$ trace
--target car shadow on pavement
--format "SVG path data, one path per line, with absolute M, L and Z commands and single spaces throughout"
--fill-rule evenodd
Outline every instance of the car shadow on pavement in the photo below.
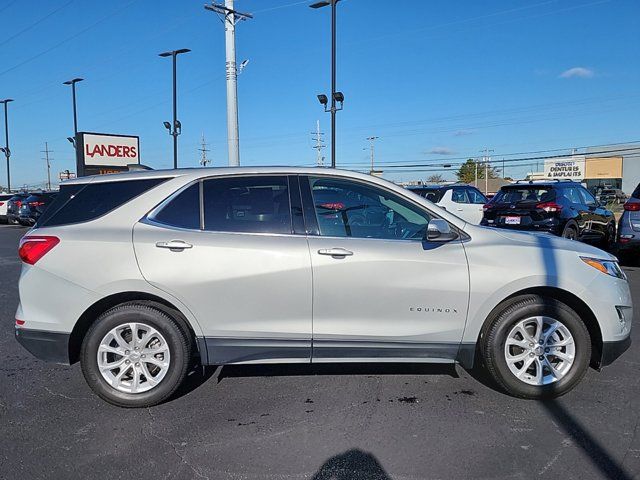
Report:
M 263 365 L 227 365 L 222 368 L 218 376 L 218 383 L 226 378 L 243 377 L 284 376 L 302 376 L 325 375 L 333 376 L 340 375 L 447 375 L 458 379 L 454 364 L 426 364 L 404 363 L 373 364 L 359 363 L 331 363 L 329 364 L 293 364 Z
M 542 405 L 552 418 L 554 422 L 558 424 L 572 440 L 574 444 L 581 448 L 601 474 L 601 478 L 605 478 L 611 480 L 632 480 L 633 476 L 624 469 L 624 465 L 619 464 L 593 436 L 556 400 L 542 401 Z
M 357 449 L 352 449 L 334 456 L 325 461 L 310 480 L 391 480 L 391 478 L 386 472 L 375 456 L 370 453 Z

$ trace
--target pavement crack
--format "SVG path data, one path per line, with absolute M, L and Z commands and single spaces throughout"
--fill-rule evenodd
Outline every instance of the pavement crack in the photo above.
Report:
M 76 397 L 72 397 L 65 395 L 64 394 L 55 392 L 48 388 L 49 387 L 44 386 L 43 388 L 51 395 L 61 397 L 70 400 L 88 400 L 88 398 Z
M 196 477 L 205 479 L 206 480 L 211 480 L 208 476 L 202 473 L 199 468 L 191 464 L 179 450 L 177 444 L 162 436 L 154 432 L 153 424 L 155 423 L 155 419 L 150 408 L 151 407 L 147 407 L 147 411 L 151 421 L 148 425 L 149 429 L 149 434 L 155 438 L 170 446 L 174 453 L 180 460 L 184 464 L 192 470 Z M 143 435 L 148 438 L 148 436 L 143 427 Z

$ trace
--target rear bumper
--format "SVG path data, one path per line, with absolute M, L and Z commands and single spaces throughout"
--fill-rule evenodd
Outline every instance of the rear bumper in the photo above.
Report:
M 610 365 L 626 351 L 630 347 L 631 343 L 631 337 L 629 336 L 623 340 L 617 341 L 607 342 L 603 342 L 602 349 L 602 353 L 600 363 L 600 367 L 604 367 Z
M 70 334 L 37 330 L 32 330 L 20 328 L 15 328 L 15 334 L 16 340 L 27 350 L 37 358 L 45 361 L 62 364 L 69 365 L 69 342 Z

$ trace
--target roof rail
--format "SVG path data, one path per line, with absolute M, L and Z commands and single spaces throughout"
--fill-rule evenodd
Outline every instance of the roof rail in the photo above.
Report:
M 524 183 L 531 184 L 538 183 L 563 182 L 575 182 L 574 180 L 570 179 L 561 179 L 553 178 L 555 179 L 534 180 L 519 180 L 514 183 L 519 184 Z

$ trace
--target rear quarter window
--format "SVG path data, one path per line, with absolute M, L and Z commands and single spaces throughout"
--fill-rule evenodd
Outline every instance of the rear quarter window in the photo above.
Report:
M 640 199 L 640 183 L 632 194 L 632 197 L 638 199 Z
M 82 184 L 61 185 L 59 193 L 38 221 L 36 226 L 54 226 L 85 222 L 93 220 L 108 213 L 163 182 L 168 178 L 148 178 L 150 179 L 131 180 Z

